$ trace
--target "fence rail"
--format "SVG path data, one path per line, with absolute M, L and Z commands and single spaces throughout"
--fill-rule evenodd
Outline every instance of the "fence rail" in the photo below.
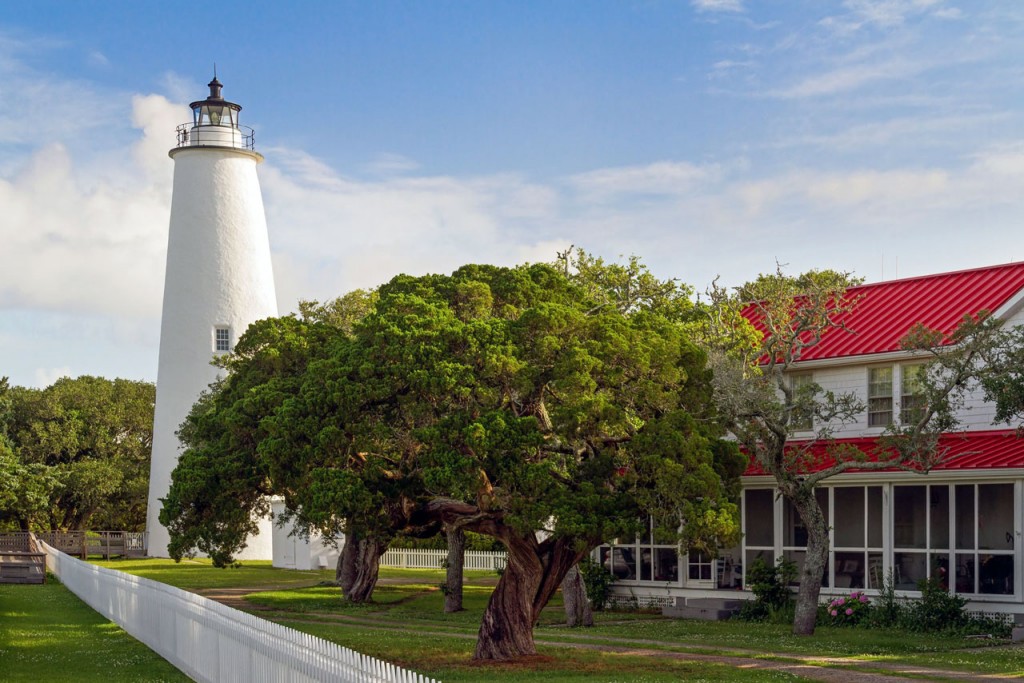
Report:
M 35 536 L 56 549 L 85 559 L 89 555 L 101 555 L 107 559 L 116 555 L 128 557 L 143 557 L 146 553 L 146 534 L 142 532 L 112 531 L 77 531 L 47 531 L 37 532 Z M 0 550 L 10 550 L 27 549 L 30 532 L 1 532 L 0 537 Z
M 419 674 L 361 654 L 322 639 L 270 622 L 177 588 L 146 579 L 82 562 L 43 543 L 49 569 L 74 593 L 98 612 L 121 627 L 195 680 L 204 683 L 338 682 L 343 683 L 438 683 Z
M 411 549 L 391 548 L 386 551 L 379 562 L 381 566 L 401 568 L 439 568 L 444 566 L 449 551 L 443 549 Z M 465 551 L 463 569 L 500 571 L 504 569 L 507 555 L 503 552 L 485 551 Z
M 46 575 L 45 554 L 40 550 L 38 542 L 31 533 L 26 533 L 22 536 L 12 537 L 0 540 L 0 583 L 44 583 Z

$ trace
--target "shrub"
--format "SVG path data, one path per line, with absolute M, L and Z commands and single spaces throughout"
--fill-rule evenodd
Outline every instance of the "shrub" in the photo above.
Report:
M 879 594 L 875 599 L 873 607 L 869 612 L 866 622 L 868 626 L 885 628 L 898 626 L 902 621 L 906 603 L 896 596 L 894 573 L 890 570 L 885 577 Z
M 918 581 L 918 587 L 922 594 L 919 599 L 908 602 L 899 625 L 908 630 L 922 632 L 950 630 L 960 630 L 967 625 L 970 619 L 965 611 L 966 599 L 961 596 L 952 594 L 935 577 Z
M 951 631 L 963 634 L 987 634 L 1001 638 L 1009 637 L 1011 628 L 1005 620 L 983 615 L 972 615 L 965 612 L 966 599 L 957 595 L 951 595 L 938 579 L 923 580 L 918 584 L 922 594 L 919 599 L 900 598 L 896 596 L 893 576 L 890 571 L 863 624 L 872 627 L 889 628 L 893 627 L 915 632 Z
M 871 606 L 869 599 L 862 591 L 855 591 L 848 596 L 837 597 L 830 601 L 826 608 L 826 614 L 831 624 L 838 626 L 852 626 L 861 623 L 870 614 Z
M 607 605 L 610 597 L 611 589 L 616 577 L 599 563 L 588 557 L 581 560 L 577 565 L 584 584 L 586 594 L 593 610 L 602 611 Z
M 788 585 L 797 577 L 796 563 L 780 558 L 775 567 L 770 566 L 761 558 L 756 558 L 747 570 L 747 586 L 754 595 L 754 599 L 743 604 L 737 617 L 747 621 L 762 621 L 769 620 L 774 622 L 792 618 L 792 594 Z

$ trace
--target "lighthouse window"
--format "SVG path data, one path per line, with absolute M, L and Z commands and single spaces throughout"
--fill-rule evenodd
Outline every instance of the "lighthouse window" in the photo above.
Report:
M 230 331 L 228 327 L 216 327 L 215 330 L 214 347 L 216 352 L 226 352 L 231 350 L 230 345 Z

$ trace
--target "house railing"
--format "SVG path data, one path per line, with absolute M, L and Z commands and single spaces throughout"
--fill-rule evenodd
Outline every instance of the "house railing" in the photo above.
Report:
M 0 583 L 44 583 L 46 575 L 45 554 L 40 550 L 38 542 L 31 533 L 23 532 L 0 539 Z
M 438 683 L 419 674 L 361 654 L 327 641 L 265 620 L 168 585 L 83 562 L 41 543 L 47 555 L 47 568 L 61 580 L 65 586 L 99 613 L 119 625 L 132 636 L 145 644 L 193 679 L 205 683 L 234 681 L 252 683 L 329 681 L 347 683 Z
M 380 561 L 380 566 L 400 568 L 439 568 L 444 567 L 448 553 L 447 549 L 411 549 L 391 548 L 386 551 Z M 505 552 L 485 551 L 465 551 L 463 569 L 500 571 L 504 569 L 506 562 L 506 556 Z
M 63 552 L 85 559 L 89 555 L 101 555 L 107 559 L 118 555 L 126 557 L 142 557 L 146 555 L 146 534 L 142 532 L 114 531 L 92 531 L 76 530 L 74 531 L 46 531 L 36 532 L 36 538 Z M 9 549 L 17 550 L 27 548 L 30 532 L 1 532 L 0 537 L 0 550 Z

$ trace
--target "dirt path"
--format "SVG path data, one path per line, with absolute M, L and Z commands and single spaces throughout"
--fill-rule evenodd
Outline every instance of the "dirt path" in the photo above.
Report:
M 574 633 L 571 641 L 557 639 L 557 634 L 543 633 L 535 636 L 537 645 L 617 653 L 632 656 L 692 661 L 700 661 L 742 668 L 787 673 L 806 679 L 828 683 L 905 683 L 909 680 L 944 681 L 987 681 L 1016 679 L 1021 678 L 1010 674 L 984 674 L 944 670 L 883 662 L 868 662 L 850 658 L 789 655 L 779 659 L 764 659 L 767 653 L 739 648 L 717 647 L 713 649 L 733 654 L 708 654 L 684 651 L 709 648 L 647 639 L 635 639 Z M 254 604 L 245 600 L 246 595 L 257 592 L 305 587 L 301 585 L 291 584 L 277 587 L 267 586 L 256 588 L 220 588 L 201 591 L 202 595 L 226 605 L 249 612 L 275 612 L 278 618 L 297 623 L 316 624 L 339 622 L 372 627 L 382 630 L 398 632 L 408 631 L 390 620 L 364 616 L 355 616 L 325 613 L 308 613 L 292 615 L 268 606 Z M 431 631 L 416 630 L 424 635 L 476 640 L 475 634 L 465 632 L 458 626 L 434 625 Z M 653 649 L 658 646 L 671 646 L 673 650 Z M 622 643 L 613 646 L 609 642 Z

